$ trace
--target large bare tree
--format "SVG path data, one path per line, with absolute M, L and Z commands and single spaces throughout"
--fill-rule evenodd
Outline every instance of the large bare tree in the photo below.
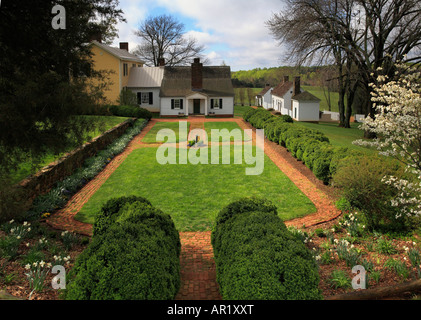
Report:
M 143 21 L 135 33 L 140 39 L 140 44 L 136 49 L 135 54 L 145 61 L 146 65 L 151 66 L 159 66 L 161 59 L 165 59 L 165 64 L 169 66 L 186 65 L 190 63 L 195 57 L 203 58 L 204 46 L 198 44 L 197 40 L 191 37 L 187 37 L 184 28 L 184 24 L 180 22 L 174 17 L 170 15 L 162 15 L 154 17 L 150 17 Z
M 393 78 L 395 70 L 394 65 L 397 60 L 409 62 L 421 62 L 421 3 L 417 0 L 286 0 L 286 10 L 282 13 L 275 14 L 267 23 L 270 30 L 276 39 L 282 43 L 288 44 L 290 48 L 290 54 L 289 58 L 295 60 L 299 64 L 317 59 L 321 61 L 333 60 L 337 66 L 340 92 L 339 108 L 344 126 L 348 126 L 349 119 L 351 112 L 350 105 L 357 89 L 362 88 L 368 98 L 371 94 L 370 83 L 376 83 L 377 75 L 386 75 Z M 374 109 L 371 99 L 367 98 L 366 115 L 374 116 Z M 347 96 L 348 111 L 344 114 L 344 106 L 345 92 Z

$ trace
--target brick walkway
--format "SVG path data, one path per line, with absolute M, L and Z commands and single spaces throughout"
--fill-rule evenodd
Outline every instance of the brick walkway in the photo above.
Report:
M 213 250 L 211 244 L 211 231 L 206 232 L 180 232 L 180 240 L 182 245 L 180 261 L 181 265 L 181 288 L 175 300 L 220 300 L 219 288 L 216 280 L 215 265 L 213 257 Z M 335 207 L 332 200 L 322 187 L 311 180 L 311 172 L 306 175 L 305 166 L 296 161 L 281 147 L 276 144 L 265 139 L 264 144 L 266 154 L 278 167 L 315 205 L 317 212 L 305 217 L 286 222 L 286 224 L 300 227 L 304 225 L 308 227 L 332 220 L 341 214 Z M 85 235 L 92 236 L 92 225 L 76 221 L 74 217 L 82 208 L 92 195 L 96 192 L 132 151 L 139 148 L 160 146 L 157 144 L 146 144 L 141 141 L 157 122 L 179 122 L 179 119 L 152 119 L 141 133 L 135 137 L 124 151 L 110 162 L 100 174 L 86 185 L 76 194 L 70 200 L 65 207 L 57 212 L 48 219 L 47 223 L 54 228 L 61 230 L 66 230 Z M 204 122 L 235 122 L 243 129 L 253 129 L 248 123 L 241 119 L 234 118 L 220 119 L 207 119 L 200 117 L 190 117 L 185 121 L 189 121 L 191 125 L 190 130 L 197 128 L 204 128 Z M 255 130 L 253 130 L 252 142 L 256 145 L 256 137 Z
M 219 291 L 219 287 L 216 281 L 215 263 L 213 257 L 213 249 L 211 243 L 211 231 L 206 232 L 180 232 L 180 239 L 182 247 L 180 259 L 181 269 L 181 288 L 175 300 L 222 300 Z

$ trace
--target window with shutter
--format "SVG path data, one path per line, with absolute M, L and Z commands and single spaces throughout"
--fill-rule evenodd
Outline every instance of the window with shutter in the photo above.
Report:
M 149 104 L 152 105 L 153 103 L 153 93 L 151 92 L 149 92 Z
M 172 99 L 171 102 L 171 109 L 180 110 L 178 109 L 183 109 L 183 99 Z
M 211 109 L 222 109 L 222 99 L 211 99 Z
M 150 104 L 150 96 L 148 92 L 142 92 L 141 95 L 141 104 Z

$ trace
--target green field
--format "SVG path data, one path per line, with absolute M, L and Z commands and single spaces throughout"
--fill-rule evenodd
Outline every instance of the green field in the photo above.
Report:
M 207 134 L 209 142 L 212 138 L 211 134 L 212 130 L 220 130 L 227 129 L 228 131 L 239 130 L 241 133 L 241 138 L 239 134 L 237 138 L 233 136 L 229 139 L 229 137 L 222 137 L 222 139 L 220 139 L 220 142 L 227 142 L 230 140 L 231 142 L 240 141 L 247 141 L 251 138 L 246 135 L 244 138 L 244 131 L 240 128 L 236 122 L 206 122 L 205 125 L 205 130 Z
M 106 131 L 123 122 L 128 119 L 124 117 L 108 116 L 82 116 L 93 120 L 96 124 L 96 128 L 88 132 L 87 133 L 84 139 L 84 143 L 85 143 L 100 135 Z M 29 158 L 27 162 L 21 163 L 16 171 L 11 173 L 11 183 L 17 183 L 25 178 L 30 175 L 35 173 L 39 169 L 33 166 Z M 65 153 L 60 154 L 56 155 L 50 153 L 45 155 L 40 165 L 41 167 L 45 166 L 62 157 Z M 68 153 L 73 150 L 67 150 Z
M 172 130 L 175 134 L 175 140 L 173 139 L 169 139 L 166 141 L 162 142 L 175 143 L 187 141 L 186 140 L 185 136 L 180 138 L 179 133 L 180 133 L 179 126 L 179 122 L 159 122 L 154 125 L 154 126 L 146 135 L 142 140 L 142 142 L 147 143 L 157 143 L 157 140 L 156 140 L 158 132 L 165 129 Z M 189 132 L 190 124 L 191 123 L 187 123 L 187 133 Z
M 157 148 L 143 148 L 134 151 L 120 166 L 92 197 L 77 215 L 75 219 L 92 224 L 96 214 L 107 200 L 116 197 L 134 195 L 146 197 L 156 207 L 171 215 L 179 231 L 196 231 L 211 230 L 217 213 L 231 202 L 244 197 L 253 196 L 264 197 L 273 201 L 278 208 L 280 217 L 286 220 L 307 215 L 316 211 L 314 204 L 290 181 L 268 157 L 264 155 L 264 172 L 258 176 L 249 176 L 245 175 L 245 169 L 254 165 L 237 164 L 221 165 L 194 164 L 180 165 L 160 165 L 156 159 Z M 234 159 L 234 146 L 231 146 L 231 159 Z M 211 159 L 211 151 L 208 158 Z
M 244 92 L 244 106 L 255 105 L 255 97 L 258 93 L 262 91 L 262 88 L 252 88 L 253 92 L 253 97 L 251 100 L 251 104 L 249 104 L 249 100 L 247 94 L 247 88 L 243 88 Z M 239 105 L 241 106 L 240 94 L 239 94 L 241 89 L 239 88 L 234 88 L 235 95 L 235 99 L 234 103 L 235 105 Z
M 296 125 L 304 126 L 310 129 L 315 129 L 320 131 L 324 133 L 329 139 L 331 144 L 335 146 L 346 147 L 356 150 L 362 151 L 366 153 L 371 154 L 376 152 L 376 150 L 358 146 L 352 144 L 352 142 L 356 140 L 363 139 L 364 135 L 364 132 L 358 128 L 362 124 L 355 123 L 351 123 L 351 128 L 344 128 L 338 127 L 338 123 L 322 122 L 318 123 L 320 124 L 301 122 L 295 122 Z

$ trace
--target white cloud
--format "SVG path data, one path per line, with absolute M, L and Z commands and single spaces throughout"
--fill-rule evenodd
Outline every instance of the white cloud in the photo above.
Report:
M 282 8 L 282 0 L 161 0 L 146 0 L 142 1 L 130 0 L 121 0 L 121 6 L 131 27 L 135 29 L 139 21 L 147 15 L 146 11 L 153 8 L 162 7 L 180 18 L 185 17 L 195 21 L 195 28 L 186 32 L 197 39 L 199 43 L 205 45 L 209 60 L 221 63 L 223 59 L 234 70 L 275 66 L 279 65 L 282 52 L 270 35 L 265 23 L 270 18 L 274 12 L 279 12 Z M 120 29 L 120 35 L 127 34 L 128 29 Z M 134 43 L 137 37 L 132 38 Z

